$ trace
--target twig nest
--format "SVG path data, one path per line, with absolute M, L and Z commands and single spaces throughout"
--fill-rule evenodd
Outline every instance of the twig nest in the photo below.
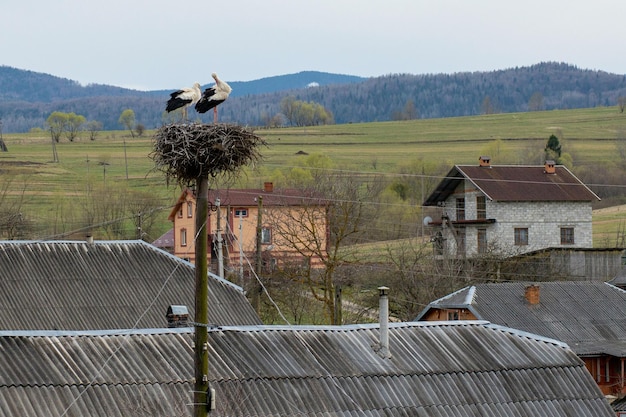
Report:
M 262 158 L 258 149 L 260 145 L 268 145 L 265 141 L 248 129 L 237 125 L 223 124 L 174 123 L 162 126 L 156 132 L 154 136 L 154 148 L 150 156 L 155 162 L 155 169 L 164 172 L 168 179 L 175 179 L 180 183 L 188 182 L 203 176 L 236 175 L 244 165 L 251 165 Z

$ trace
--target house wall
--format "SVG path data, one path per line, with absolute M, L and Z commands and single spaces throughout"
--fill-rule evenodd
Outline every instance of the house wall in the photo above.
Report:
M 588 357 L 582 358 L 586 367 L 600 388 L 604 395 L 614 395 L 620 397 L 626 394 L 626 390 L 624 386 L 624 362 L 626 358 L 621 358 L 608 355 L 602 355 L 595 357 Z
M 432 308 L 422 317 L 421 321 L 448 321 L 451 314 L 456 314 L 457 320 L 477 320 L 476 316 L 467 309 L 463 308 L 453 309 L 438 309 Z
M 469 225 L 464 226 L 465 234 L 465 251 L 468 256 L 477 255 L 477 228 L 486 229 L 488 245 L 497 249 L 519 254 L 549 247 L 590 248 L 593 244 L 592 239 L 592 210 L 590 202 L 499 202 L 486 199 L 486 217 L 496 219 L 495 224 Z M 462 182 L 445 202 L 444 213 L 453 221 L 457 221 L 456 199 L 465 197 L 465 220 L 475 220 L 477 216 L 476 196 L 484 195 L 467 180 Z M 444 227 L 445 246 L 449 254 L 457 253 L 456 240 L 450 228 Z M 514 234 L 514 228 L 528 228 L 528 245 L 515 245 Z M 561 227 L 574 227 L 574 244 L 562 245 L 560 231 Z
M 221 222 L 221 234 L 227 238 L 223 242 L 223 252 L 228 264 L 234 265 L 240 262 L 240 241 L 244 265 L 248 267 L 248 261 L 254 265 L 256 257 L 256 241 L 258 217 L 258 206 L 222 206 L 220 210 Z M 269 243 L 262 244 L 262 255 L 264 260 L 270 262 L 274 259 L 278 262 L 285 262 L 289 260 L 302 261 L 302 257 L 298 252 L 291 249 L 290 242 L 280 237 L 284 229 L 279 231 L 277 219 L 282 219 L 284 228 L 291 224 L 289 228 L 302 241 L 306 242 L 314 239 L 305 227 L 295 222 L 303 208 L 290 206 L 272 206 L 263 208 L 262 225 L 271 231 L 271 239 Z M 195 263 L 195 216 L 196 202 L 191 194 L 187 194 L 186 198 L 178 212 L 174 217 L 174 255 Z M 312 220 L 312 228 L 316 233 L 315 240 L 322 248 L 326 248 L 327 236 L 325 212 L 321 210 L 319 216 Z M 217 211 L 209 210 L 209 221 L 207 225 L 208 243 L 207 247 L 209 260 L 216 263 L 217 259 L 212 259 L 211 254 L 212 242 L 217 248 Z M 321 265 L 320 259 L 311 254 L 311 259 L 305 259 L 314 266 Z M 243 209 L 247 210 L 247 215 L 239 217 L 235 214 L 238 209 Z M 186 230 L 186 245 L 181 240 L 181 233 L 182 229 Z M 192 207 L 188 212 L 187 203 L 191 203 Z

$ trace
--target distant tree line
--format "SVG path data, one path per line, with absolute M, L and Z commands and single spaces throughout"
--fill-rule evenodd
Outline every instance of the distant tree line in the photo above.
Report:
M 302 123 L 286 116 L 281 104 L 286 97 L 293 102 L 315 104 L 326 110 L 335 123 L 346 123 L 464 116 L 503 112 L 518 112 L 603 106 L 616 106 L 622 112 L 626 104 L 626 77 L 601 71 L 584 70 L 563 63 L 543 63 L 536 65 L 489 72 L 468 72 L 449 74 L 428 74 L 424 75 L 396 74 L 367 79 L 363 82 L 318 86 L 286 91 L 239 96 L 233 95 L 220 107 L 220 121 L 230 123 L 238 123 L 252 126 L 285 125 Z M 80 95 L 52 91 L 43 84 L 34 83 L 37 87 L 31 96 L 14 97 L 10 94 L 2 94 L 2 81 L 0 77 L 0 118 L 3 122 L 5 132 L 21 132 L 45 125 L 45 116 L 55 111 L 82 114 L 89 120 L 101 120 L 104 130 L 119 129 L 118 117 L 124 109 L 133 108 L 138 122 L 149 129 L 157 127 L 168 121 L 164 108 L 168 92 L 143 92 L 95 86 L 82 87 L 71 83 L 64 83 L 65 88 L 72 91 L 81 88 Z M 201 115 L 190 110 L 190 118 L 195 121 L 212 122 L 212 115 Z M 313 123 L 325 123 L 316 118 Z

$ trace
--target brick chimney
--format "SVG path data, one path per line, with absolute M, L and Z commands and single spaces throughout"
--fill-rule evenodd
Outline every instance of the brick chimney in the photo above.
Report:
M 183 305 L 170 305 L 167 310 L 166 316 L 167 320 L 168 328 L 173 328 L 188 327 L 189 315 L 187 307 Z
M 525 297 L 528 302 L 530 305 L 534 305 L 539 304 L 540 300 L 540 289 L 539 285 L 532 284 L 532 285 L 527 286 L 525 289 Z
M 490 167 L 490 157 L 488 156 L 480 156 L 479 159 L 479 166 L 482 167 Z
M 544 169 L 544 173 L 549 174 L 555 174 L 556 172 L 555 165 L 555 161 L 551 160 L 546 160 L 545 162 Z
M 264 191 L 268 193 L 272 193 L 273 191 L 273 182 L 265 182 L 264 185 Z

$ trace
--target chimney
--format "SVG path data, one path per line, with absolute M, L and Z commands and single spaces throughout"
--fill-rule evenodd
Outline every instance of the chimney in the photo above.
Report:
M 379 310 L 380 332 L 380 342 L 378 354 L 384 358 L 390 358 L 391 356 L 389 346 L 389 311 L 388 296 L 389 288 L 383 286 L 378 288 L 379 292 Z
M 488 156 L 480 156 L 479 159 L 479 166 L 482 167 L 490 167 L 490 157 Z
M 539 304 L 540 298 L 540 289 L 539 285 L 532 284 L 532 285 L 527 286 L 525 289 L 525 297 L 529 304 L 531 305 L 535 305 Z
M 265 182 L 264 185 L 264 191 L 268 193 L 272 193 L 273 191 L 273 182 Z
M 167 320 L 168 328 L 173 328 L 188 327 L 189 315 L 187 307 L 183 305 L 170 305 L 167 310 L 166 316 Z
M 87 235 L 86 236 L 86 242 L 89 244 L 93 244 L 94 240 L 93 235 L 89 234 Z
M 555 165 L 555 161 L 551 160 L 546 160 L 545 162 L 544 169 L 544 173 L 549 174 L 555 174 L 556 172 Z

